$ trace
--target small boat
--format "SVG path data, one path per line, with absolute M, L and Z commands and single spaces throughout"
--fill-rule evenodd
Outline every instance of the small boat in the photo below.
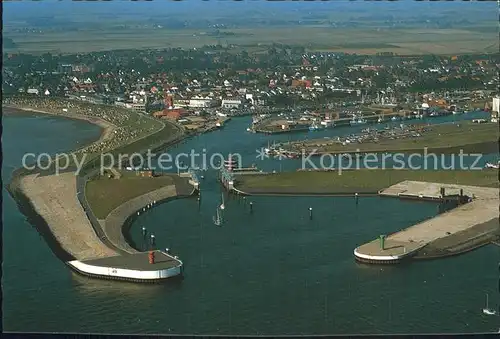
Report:
M 240 164 L 239 163 L 237 158 L 233 156 L 229 156 L 227 160 L 224 160 L 224 168 L 229 171 L 232 171 L 232 169 L 238 168 Z
M 223 210 L 225 209 L 224 198 L 224 193 L 221 193 L 221 202 L 220 209 Z
M 331 128 L 335 127 L 335 123 L 333 121 L 329 120 L 323 120 L 325 121 L 321 121 L 320 124 L 322 128 L 326 128 L 333 127 Z
M 488 162 L 487 164 L 486 162 L 485 168 L 499 169 L 500 167 L 500 161 L 499 164 L 496 165 Z
M 267 148 L 264 148 L 264 151 L 266 155 L 277 155 L 278 152 L 277 152 L 276 148 L 277 146 L 275 142 L 274 141 L 272 147 L 268 142 L 268 144 Z
M 364 119 L 353 119 L 350 122 L 350 124 L 351 126 L 356 125 L 365 124 L 368 122 Z
M 219 208 L 217 208 L 216 212 L 216 216 L 213 217 L 213 221 L 216 226 L 221 226 L 222 224 L 222 219 L 219 212 Z
M 393 121 L 397 121 L 398 119 L 398 117 L 394 116 L 390 119 Z
M 483 314 L 488 315 L 496 315 L 497 312 L 493 309 L 489 308 L 488 301 L 489 301 L 488 298 L 488 294 L 486 294 L 486 306 L 487 307 L 483 308 Z
M 313 122 L 309 127 L 309 131 L 316 131 L 320 129 L 320 126 L 317 125 L 316 122 Z
M 270 148 L 265 148 L 264 151 L 266 155 L 275 155 L 276 153 L 276 151 L 274 149 Z
M 485 119 L 473 119 L 472 121 L 473 123 L 477 123 L 482 124 L 480 123 L 485 123 L 488 121 Z

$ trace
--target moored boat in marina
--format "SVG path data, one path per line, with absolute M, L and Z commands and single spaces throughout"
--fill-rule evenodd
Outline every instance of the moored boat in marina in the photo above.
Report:
M 497 164 L 489 163 L 490 162 L 486 163 L 485 168 L 495 169 L 499 169 L 500 167 L 500 160 Z
M 331 128 L 335 127 L 335 125 L 334 121 L 327 119 L 328 120 L 324 120 L 320 122 L 320 125 L 325 128 Z
M 240 165 L 238 161 L 235 157 L 230 155 L 228 158 L 229 159 L 224 160 L 223 164 L 225 169 L 229 171 L 231 171 L 234 169 L 239 167 Z
M 351 126 L 365 124 L 367 123 L 367 120 L 363 118 L 360 118 L 356 119 L 354 118 L 349 122 Z
M 313 122 L 309 127 L 309 131 L 316 131 L 321 129 L 321 125 L 319 125 L 315 122 L 317 121 L 313 121 Z

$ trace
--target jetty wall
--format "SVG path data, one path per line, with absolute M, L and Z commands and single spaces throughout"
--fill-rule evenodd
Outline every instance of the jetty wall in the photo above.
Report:
M 460 200 L 458 206 L 434 217 L 402 230 L 361 245 L 354 250 L 355 260 L 372 263 L 397 263 L 411 257 L 422 259 L 431 259 L 461 254 L 480 247 L 489 243 L 498 237 L 500 230 L 498 215 L 499 197 L 498 188 L 482 187 L 414 181 L 403 181 L 380 192 L 380 196 L 397 197 L 401 199 L 430 200 L 445 202 L 451 197 L 457 196 Z
M 79 176 L 74 175 L 76 169 L 73 165 L 55 178 L 53 159 L 46 161 L 44 165 L 51 164 L 47 170 L 19 168 L 13 171 L 11 180 L 7 186 L 7 190 L 16 203 L 20 211 L 44 238 L 49 246 L 56 256 L 71 268 L 80 273 L 88 275 L 93 275 L 90 271 L 85 273 L 80 259 L 86 260 L 105 257 L 113 257 L 126 252 L 118 246 L 113 245 L 106 235 L 106 233 L 89 207 L 84 193 L 84 189 L 87 179 L 99 170 L 100 157 L 96 157 L 85 165 Z M 166 122 L 161 130 L 133 141 L 112 151 L 114 154 L 140 151 L 145 152 L 147 148 L 157 150 L 174 144 L 186 137 L 183 128 L 176 124 Z M 169 269 L 173 275 L 180 274 L 183 262 L 177 261 L 181 264 L 176 269 L 180 271 L 176 273 Z M 110 278 L 128 279 L 125 273 L 123 277 L 116 276 Z M 46 178 L 37 181 L 42 175 Z M 126 241 L 121 244 L 126 248 Z M 123 224 L 117 229 L 122 230 Z M 49 187 L 45 187 L 49 181 Z M 80 239 L 82 235 L 85 240 Z M 106 278 L 110 276 L 100 276 Z
M 125 227 L 129 228 L 131 224 L 131 217 L 136 216 L 144 207 L 154 203 L 155 201 L 157 203 L 177 197 L 177 193 L 175 185 L 169 185 L 145 194 L 128 201 L 114 209 L 104 220 L 99 220 L 99 222 L 102 226 L 107 237 L 113 244 L 115 246 L 129 253 L 135 253 L 139 250 L 129 245 L 124 235 Z
M 292 187 L 283 187 L 278 189 L 274 187 L 270 189 L 263 188 L 261 189 L 257 188 L 253 189 L 242 189 L 237 187 L 233 187 L 232 191 L 236 192 L 236 193 L 241 195 L 262 196 L 320 196 L 329 197 L 327 196 L 336 197 L 355 197 L 357 193 L 358 197 L 366 196 L 377 196 L 380 194 L 376 191 L 364 191 L 360 189 L 356 193 L 355 191 L 337 192 L 332 192 L 327 190 L 323 191 L 319 190 L 313 190 L 309 191 L 305 190 L 297 190 Z
M 79 273 L 87 276 L 100 278 L 105 277 L 108 279 L 116 278 L 120 280 L 127 280 L 137 282 L 155 282 L 180 275 L 182 272 L 182 265 L 166 269 L 156 270 L 138 270 L 119 268 L 106 267 L 91 265 L 76 260 L 67 263 Z M 169 254 L 163 253 L 167 255 Z

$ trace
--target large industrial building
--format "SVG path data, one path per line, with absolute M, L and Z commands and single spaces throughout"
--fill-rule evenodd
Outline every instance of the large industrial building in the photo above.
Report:
M 491 122 L 498 122 L 499 113 L 500 109 L 500 97 L 498 96 L 493 98 L 491 113 Z
M 189 100 L 189 107 L 194 108 L 206 108 L 217 107 L 219 103 L 218 101 L 210 97 L 197 97 L 195 96 Z
M 225 98 L 227 99 L 223 99 L 221 105 L 224 108 L 237 108 L 241 107 L 243 103 L 241 99 L 235 98 Z

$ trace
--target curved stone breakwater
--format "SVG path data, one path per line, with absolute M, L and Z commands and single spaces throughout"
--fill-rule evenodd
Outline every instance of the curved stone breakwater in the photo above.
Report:
M 136 253 L 141 250 L 130 245 L 125 234 L 128 230 L 127 226 L 130 226 L 130 219 L 132 219 L 146 206 L 154 206 L 153 203 L 156 205 L 177 198 L 191 196 L 194 192 L 194 190 L 187 191 L 185 188 L 177 184 L 175 185 L 165 186 L 137 197 L 117 207 L 103 220 L 99 220 L 106 235 L 113 245 L 118 247 L 129 253 Z
M 122 232 L 125 221 L 139 209 L 153 202 L 177 197 L 177 186 L 184 187 L 189 184 L 179 180 L 175 181 L 176 185 L 159 189 L 136 199 L 126 206 L 120 206 L 119 214 L 112 214 L 108 223 L 97 220 L 86 201 L 84 188 L 86 180 L 96 167 L 95 160 L 85 165 L 91 170 L 86 173 L 87 177 L 76 176 L 74 166 L 55 175 L 53 166 L 47 171 L 36 170 L 32 171 L 20 168 L 13 172 L 12 179 L 7 188 L 20 210 L 45 239 L 56 256 L 77 272 L 90 276 L 109 279 L 128 280 L 144 282 L 157 282 L 182 273 L 182 262 L 169 254 L 162 251 L 139 252 L 127 244 Z M 183 129 L 175 124 L 158 122 L 163 128 L 158 132 L 144 135 L 130 144 L 124 145 L 122 139 L 119 149 L 139 151 L 149 147 L 165 147 L 177 142 L 184 137 Z M 43 113 L 86 120 L 104 127 L 104 132 L 100 139 L 80 150 L 85 150 L 106 140 L 113 141 L 115 135 L 109 127 L 113 124 L 101 116 L 89 117 L 83 114 L 62 114 L 44 108 Z M 98 106 L 104 111 L 110 108 Z M 24 110 L 29 113 L 35 110 Z M 79 103 L 73 103 L 78 107 Z
M 449 211 L 410 227 L 360 246 L 354 250 L 355 259 L 361 262 L 376 264 L 392 264 L 402 262 L 411 258 L 422 259 L 433 259 L 462 254 L 490 243 L 500 235 L 498 212 L 499 208 L 499 189 L 495 188 L 413 181 L 404 181 L 379 192 L 380 196 L 394 197 L 406 199 L 443 201 L 448 197 L 454 197 L 458 198 L 467 197 L 469 201 Z M 452 195 L 442 195 L 445 191 Z
M 181 195 L 186 196 L 192 193 L 185 189 L 190 186 L 182 182 L 188 180 L 179 178 L 179 188 L 174 185 L 169 185 L 135 198 L 118 207 L 99 225 L 92 225 L 77 197 L 78 192 L 75 174 L 70 172 L 58 175 L 44 175 L 40 173 L 33 173 L 25 175 L 15 175 L 8 189 L 17 202 L 21 210 L 47 240 L 53 252 L 71 268 L 79 273 L 94 277 L 143 282 L 156 282 L 182 274 L 182 262 L 168 253 L 156 250 L 154 264 L 150 263 L 150 253 L 137 251 L 127 243 L 123 234 L 123 227 L 128 219 L 145 206 Z M 101 232 L 97 230 L 101 226 Z

